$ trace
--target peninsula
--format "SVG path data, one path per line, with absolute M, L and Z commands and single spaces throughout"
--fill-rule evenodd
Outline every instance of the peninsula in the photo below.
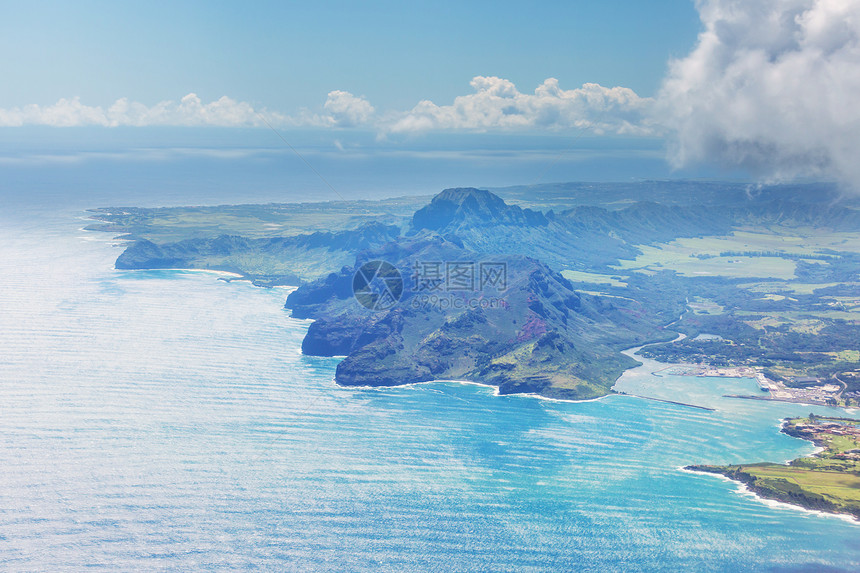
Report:
M 620 350 L 649 343 L 640 353 L 667 362 L 692 364 L 702 368 L 746 368 L 788 387 L 806 384 L 815 396 L 834 386 L 833 404 L 860 401 L 860 205 L 831 186 L 816 184 L 765 187 L 752 194 L 741 184 L 666 181 L 629 184 L 560 184 L 490 190 L 450 188 L 434 196 L 371 201 L 146 209 L 131 207 L 94 209 L 92 229 L 119 233 L 128 245 L 115 264 L 120 269 L 195 268 L 231 271 L 261 286 L 298 286 L 285 303 L 295 317 L 313 319 L 301 348 L 309 355 L 344 356 L 335 378 L 342 385 L 395 385 L 439 379 L 470 380 L 497 386 L 501 393 L 529 392 L 557 398 L 584 399 L 606 395 L 621 372 L 637 363 Z
M 719 474 L 745 484 L 749 490 L 764 498 L 800 506 L 809 509 L 850 515 L 860 521 L 860 420 L 810 415 L 806 418 L 786 419 L 781 430 L 786 434 L 811 441 L 823 450 L 810 456 L 795 459 L 787 464 L 763 463 L 718 466 L 714 465 L 691 465 L 684 469 Z

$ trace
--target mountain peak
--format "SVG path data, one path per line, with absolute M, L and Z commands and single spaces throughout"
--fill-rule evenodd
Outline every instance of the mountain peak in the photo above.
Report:
M 487 190 L 467 187 L 461 188 L 451 188 L 443 190 L 434 197 L 432 201 L 445 201 L 460 204 L 468 202 L 475 202 L 490 205 L 490 204 L 505 207 L 506 205 L 503 199 Z
M 430 204 L 414 213 L 412 227 L 415 231 L 425 229 L 437 231 L 454 231 L 463 226 L 510 225 L 523 225 L 530 226 L 547 224 L 546 218 L 541 213 L 506 204 L 504 200 L 489 191 L 473 188 L 450 188 L 442 191 L 433 198 Z

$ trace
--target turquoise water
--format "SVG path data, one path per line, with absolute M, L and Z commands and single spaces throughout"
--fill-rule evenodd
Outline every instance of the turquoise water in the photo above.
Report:
M 813 445 L 778 433 L 780 417 L 829 409 L 721 398 L 726 393 L 759 392 L 753 381 L 652 376 L 653 362 L 624 376 L 618 389 L 717 408 L 712 412 L 622 396 L 581 403 L 565 403 L 520 396 L 498 397 L 487 387 L 439 383 L 380 390 L 339 388 L 332 383 L 337 360 L 302 356 L 298 348 L 309 322 L 291 319 L 282 306 L 287 291 L 219 281 L 217 275 L 176 271 L 118 272 L 111 267 L 120 250 L 107 235 L 81 232 L 80 211 L 66 209 L 7 220 L 0 231 L 0 568 L 6 570 L 106 570 L 545 571 L 667 570 L 736 571 L 857 570 L 860 565 L 860 526 L 838 518 L 765 503 L 720 478 L 683 472 L 678 467 L 698 462 L 783 461 L 812 451 Z

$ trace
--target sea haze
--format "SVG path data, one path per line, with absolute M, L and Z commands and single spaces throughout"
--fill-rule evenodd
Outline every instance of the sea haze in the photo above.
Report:
M 686 464 L 790 459 L 814 450 L 812 444 L 778 433 L 780 417 L 837 410 L 721 398 L 726 393 L 759 392 L 752 380 L 662 378 L 656 388 L 652 362 L 626 374 L 618 384 L 627 392 L 655 395 L 716 408 L 715 412 L 622 396 L 581 403 L 565 403 L 524 396 L 498 397 L 487 387 L 438 383 L 387 389 L 345 389 L 332 383 L 337 359 L 302 356 L 299 346 L 309 323 L 291 318 L 282 307 L 287 289 L 261 289 L 242 282 L 225 283 L 212 273 L 112 270 L 121 248 L 108 234 L 83 232 L 85 208 L 114 204 L 225 203 L 322 199 L 324 188 L 263 132 L 252 132 L 266 151 L 236 158 L 179 152 L 153 161 L 122 155 L 77 158 L 97 148 L 60 141 L 55 154 L 75 158 L 61 161 L 6 143 L 0 161 L 4 205 L 0 224 L 0 567 L 11 570 L 114 570 L 255 568 L 292 571 L 649 570 L 755 571 L 860 567 L 857 524 L 763 501 L 737 492 L 737 484 L 680 470 Z M 380 158 L 387 172 L 328 151 L 308 155 L 341 193 L 362 193 L 427 192 L 462 183 L 493 185 L 527 182 L 525 163 L 482 181 L 503 159 L 456 169 L 458 158 L 421 159 L 415 187 L 407 187 L 409 163 Z M 156 146 L 143 140 L 141 154 Z
M 578 133 L 508 137 L 501 135 L 439 135 L 403 140 L 378 139 L 375 134 L 349 131 L 330 133 L 265 129 L 115 128 L 27 128 L 0 131 L 0 194 L 5 212 L 14 207 L 27 208 L 37 202 L 50 205 L 69 204 L 79 208 L 110 205 L 152 206 L 231 203 L 311 201 L 435 194 L 443 188 L 458 186 L 497 187 L 563 181 L 613 181 L 651 178 L 712 176 L 707 170 L 672 173 L 665 163 L 662 140 L 643 138 L 597 138 Z M 322 179 L 279 138 L 283 136 L 320 175 Z

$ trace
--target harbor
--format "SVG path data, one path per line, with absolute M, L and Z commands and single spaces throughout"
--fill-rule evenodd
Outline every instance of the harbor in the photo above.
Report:
M 737 378 L 749 378 L 755 380 L 762 392 L 766 392 L 766 395 L 753 396 L 747 395 L 727 395 L 727 397 L 748 399 L 780 401 L 807 404 L 830 405 L 837 405 L 840 399 L 843 388 L 835 384 L 823 384 L 802 388 L 792 388 L 779 381 L 771 380 L 757 368 L 747 367 L 735 367 L 721 368 L 705 365 L 670 365 L 651 373 L 659 377 L 665 375 L 684 376 Z

